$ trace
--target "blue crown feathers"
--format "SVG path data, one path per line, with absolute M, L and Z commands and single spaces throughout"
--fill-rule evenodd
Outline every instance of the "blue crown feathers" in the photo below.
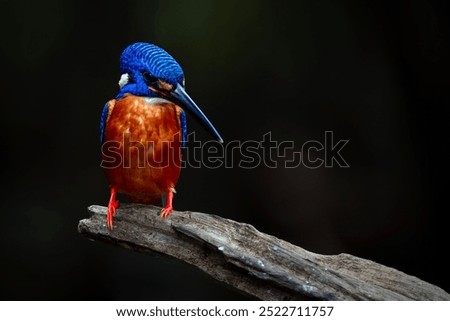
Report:
M 122 74 L 127 73 L 142 72 L 146 71 L 151 73 L 152 76 L 168 82 L 172 84 L 183 83 L 184 77 L 183 71 L 181 67 L 171 55 L 161 48 L 152 44 L 141 42 L 134 43 L 129 46 L 122 52 L 120 60 L 120 70 Z

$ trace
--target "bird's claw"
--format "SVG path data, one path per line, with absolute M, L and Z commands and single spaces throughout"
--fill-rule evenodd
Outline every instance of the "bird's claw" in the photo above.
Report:
M 160 216 L 162 219 L 168 217 L 173 211 L 173 207 L 171 205 L 167 205 L 161 210 L 161 214 Z
M 173 211 L 173 207 L 172 205 L 174 190 L 173 188 L 167 192 L 166 197 L 166 203 L 164 207 L 161 211 L 161 216 L 160 214 L 161 219 L 168 217 Z
M 112 230 L 113 228 L 113 218 L 116 212 L 116 211 L 120 204 L 118 201 L 114 201 L 116 202 L 113 202 L 108 205 L 107 222 L 107 226 L 109 230 Z
M 119 201 L 115 200 L 117 191 L 115 188 L 111 188 L 111 196 L 108 204 L 107 221 L 107 226 L 109 230 L 112 230 L 113 228 L 113 218 L 115 214 L 117 209 L 120 205 Z

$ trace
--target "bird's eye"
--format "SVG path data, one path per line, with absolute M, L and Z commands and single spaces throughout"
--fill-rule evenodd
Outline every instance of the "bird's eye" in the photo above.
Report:
M 152 75 L 148 72 L 143 72 L 142 75 L 144 79 L 144 80 L 148 85 L 153 84 L 156 82 L 157 82 L 158 79 Z

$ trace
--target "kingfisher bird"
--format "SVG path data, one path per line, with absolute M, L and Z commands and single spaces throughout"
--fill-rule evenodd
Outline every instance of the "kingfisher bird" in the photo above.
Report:
M 113 218 L 119 203 L 116 199 L 117 192 L 130 196 L 131 202 L 158 205 L 165 196 L 165 205 L 161 211 L 161 218 L 167 217 L 173 210 L 172 202 L 181 167 L 181 150 L 186 140 L 187 132 L 185 109 L 198 119 L 201 123 L 219 142 L 223 142 L 221 136 L 201 110 L 185 91 L 185 78 L 182 68 L 172 56 L 160 47 L 149 43 L 140 42 L 132 44 L 125 48 L 120 57 L 120 70 L 119 91 L 116 97 L 105 104 L 102 113 L 100 125 L 100 139 L 102 147 L 102 167 L 110 185 L 110 196 L 107 215 L 107 228 L 113 230 Z

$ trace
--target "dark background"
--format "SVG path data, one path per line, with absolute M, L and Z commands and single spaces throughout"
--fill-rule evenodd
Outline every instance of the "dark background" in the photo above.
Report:
M 449 91 L 449 2 L 439 1 L 277 1 L 110 1 L 95 5 L 90 1 L 54 1 L 1 1 L 1 129 L 0 143 L 1 175 L 1 228 L 0 299 L 13 299 L 223 300 L 245 298 L 214 281 L 193 268 L 176 261 L 149 257 L 85 239 L 77 233 L 77 222 L 87 216 L 86 207 L 92 204 L 108 204 L 108 185 L 99 166 L 100 157 L 98 124 L 103 103 L 115 96 L 119 77 L 118 61 L 121 50 L 133 41 L 153 42 L 169 51 L 184 68 L 189 93 L 214 123 L 226 141 L 260 140 L 270 130 L 275 140 L 293 140 L 298 148 L 309 139 L 323 141 L 326 129 L 333 131 L 336 139 L 350 139 L 342 154 L 351 168 L 292 169 L 259 167 L 253 170 L 233 169 L 184 169 L 177 187 L 176 209 L 208 212 L 251 224 L 260 230 L 277 236 L 312 251 L 325 254 L 350 253 L 402 270 L 450 291 L 450 283 L 444 261 L 448 255 L 447 154 Z M 190 130 L 203 140 L 210 138 L 192 119 L 188 119 Z

